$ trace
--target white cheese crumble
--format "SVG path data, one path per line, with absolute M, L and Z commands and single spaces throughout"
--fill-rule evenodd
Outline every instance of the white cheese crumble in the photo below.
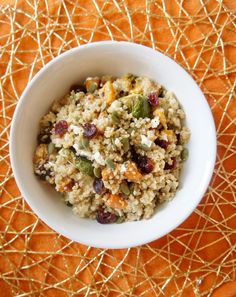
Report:
M 152 144 L 152 141 L 148 139 L 145 135 L 141 135 L 141 144 L 146 146 L 150 148 Z
M 125 164 L 122 164 L 120 168 L 120 172 L 123 173 L 126 171 L 126 167 Z
M 70 125 L 71 130 L 73 131 L 75 135 L 79 135 L 81 130 L 81 128 L 75 125 Z
M 94 155 L 94 160 L 100 165 L 104 166 L 105 164 L 105 162 L 102 156 L 99 152 L 96 152 Z
M 91 152 L 84 150 L 79 149 L 79 148 L 78 144 L 74 144 L 73 146 L 76 151 L 76 155 L 81 156 L 87 157 L 88 159 L 92 161 L 93 160 L 93 156 Z
M 155 117 L 155 118 L 151 120 L 151 127 L 154 128 L 158 127 L 158 126 L 160 122 L 159 117 Z
M 115 100 L 115 102 L 114 100 L 108 109 L 107 109 L 109 113 L 113 113 L 111 112 L 115 111 L 121 107 L 121 102 L 117 100 Z
M 117 147 L 119 147 L 121 144 L 120 140 L 117 138 L 116 138 L 114 142 Z
M 165 141 L 168 141 L 168 138 L 166 134 L 165 133 L 161 133 L 160 138 Z

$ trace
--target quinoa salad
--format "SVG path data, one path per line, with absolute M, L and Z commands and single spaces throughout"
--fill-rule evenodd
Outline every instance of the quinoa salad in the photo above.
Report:
M 190 131 L 184 124 L 185 114 L 174 94 L 148 78 L 128 74 L 117 78 L 109 76 L 95 77 L 88 77 L 83 84 L 71 86 L 71 92 L 59 100 L 54 101 L 48 113 L 40 120 L 38 142 L 33 159 L 34 173 L 41 179 L 52 185 L 56 191 L 62 193 L 62 198 L 67 206 L 72 208 L 74 213 L 80 217 L 94 219 L 103 224 L 147 219 L 151 217 L 159 204 L 172 199 L 178 189 L 181 170 L 184 162 L 188 156 L 188 150 L 184 147 L 190 136 Z

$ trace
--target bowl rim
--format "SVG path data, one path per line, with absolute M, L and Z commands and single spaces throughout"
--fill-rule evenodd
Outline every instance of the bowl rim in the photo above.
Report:
M 53 230 L 69 239 L 82 244 L 99 248 L 108 248 L 117 249 L 134 247 L 151 242 L 164 236 L 176 228 L 186 220 L 198 205 L 208 188 L 208 186 L 212 177 L 214 169 L 216 157 L 216 132 L 214 120 L 210 107 L 202 91 L 190 74 L 174 60 L 159 51 L 143 45 L 131 42 L 123 41 L 98 41 L 73 48 L 55 57 L 39 70 L 26 86 L 19 100 L 15 109 L 11 123 L 9 143 L 10 159 L 11 165 L 16 183 L 23 197 L 37 216 Z M 27 191 L 21 181 L 21 177 L 17 168 L 14 152 L 14 145 L 15 125 L 25 97 L 28 91 L 43 73 L 47 69 L 64 57 L 74 52 L 80 51 L 82 49 L 111 45 L 121 45 L 119 44 L 130 47 L 142 48 L 151 54 L 157 53 L 167 59 L 177 67 L 181 72 L 189 77 L 195 86 L 203 96 L 203 103 L 208 113 L 210 126 L 209 128 L 214 134 L 212 137 L 212 157 L 209 163 L 208 174 L 199 193 L 198 199 L 193 200 L 191 209 L 178 219 L 163 232 L 159 232 L 159 235 L 154 234 L 143 238 L 141 236 L 137 239 L 127 244 L 122 244 L 114 246 L 112 242 L 102 245 L 92 242 L 88 237 L 82 241 L 74 238 L 73 234 L 67 232 L 52 220 L 43 214 L 40 209 L 36 207 L 26 193 Z

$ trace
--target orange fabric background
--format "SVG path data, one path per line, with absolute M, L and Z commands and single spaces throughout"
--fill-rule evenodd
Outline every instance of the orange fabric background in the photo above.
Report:
M 1 77 L 0 92 L 0 157 L 0 275 L 0 297 L 21 296 L 196 296 L 236 297 L 236 259 L 235 255 L 236 239 L 236 214 L 235 210 L 236 176 L 236 106 L 235 89 L 236 67 L 236 26 L 235 21 L 236 1 L 196 0 L 121 1 L 80 0 L 74 1 L 26 0 L 20 1 L 0 0 L 0 73 Z M 217 159 L 213 177 L 208 191 L 195 211 L 181 226 L 163 238 L 141 247 L 122 250 L 104 250 L 91 248 L 72 242 L 53 231 L 37 218 L 23 199 L 15 183 L 10 166 L 8 145 L 10 124 L 15 107 L 27 83 L 42 66 L 57 55 L 73 47 L 90 42 L 110 39 L 117 40 L 127 40 L 150 46 L 173 58 L 190 73 L 200 86 L 206 97 L 213 113 L 216 125 L 218 141 Z M 202 116 L 199 110 L 199 121 Z

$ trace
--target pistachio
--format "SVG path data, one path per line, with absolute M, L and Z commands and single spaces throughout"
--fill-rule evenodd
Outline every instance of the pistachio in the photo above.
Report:
M 92 162 L 84 157 L 78 157 L 75 164 L 76 166 L 82 174 L 84 174 L 88 175 L 92 177 L 94 176 L 93 165 L 92 167 Z
M 105 162 L 107 166 L 108 167 L 113 170 L 115 169 L 114 163 L 113 162 L 110 158 L 106 158 Z

